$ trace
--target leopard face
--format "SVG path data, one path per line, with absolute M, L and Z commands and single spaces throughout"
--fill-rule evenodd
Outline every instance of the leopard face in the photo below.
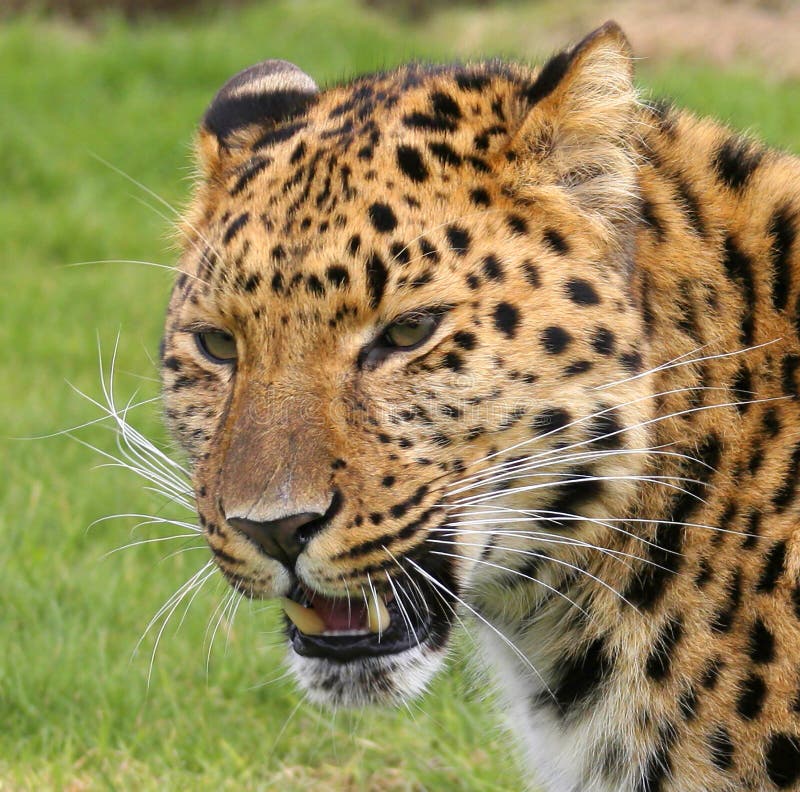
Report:
M 459 608 L 480 618 L 486 600 L 503 601 L 513 551 L 570 561 L 577 545 L 555 543 L 516 526 L 505 538 L 510 561 L 487 560 L 504 510 L 524 510 L 539 522 L 579 510 L 586 542 L 601 528 L 591 518 L 623 510 L 634 495 L 633 478 L 643 470 L 651 405 L 641 378 L 641 316 L 631 288 L 631 216 L 637 204 L 632 143 L 636 103 L 625 40 L 609 25 L 539 71 L 494 64 L 451 67 L 408 66 L 319 92 L 309 76 L 287 63 L 269 60 L 236 76 L 222 88 L 203 118 L 198 145 L 202 171 L 191 211 L 183 224 L 184 252 L 168 311 L 162 355 L 165 405 L 170 427 L 191 459 L 198 515 L 217 565 L 236 590 L 252 598 L 284 598 L 289 662 L 311 700 L 336 705 L 394 702 L 421 692 L 445 657 Z

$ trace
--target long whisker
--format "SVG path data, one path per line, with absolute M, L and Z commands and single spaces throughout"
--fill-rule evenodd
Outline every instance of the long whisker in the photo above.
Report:
M 188 538 L 196 538 L 196 534 L 179 534 L 170 536 L 152 538 L 140 540 L 120 546 L 104 554 L 102 558 L 107 558 L 121 551 L 146 544 L 152 544 Z M 205 550 L 205 546 L 194 546 Z
M 481 614 L 425 570 L 411 558 L 406 555 L 405 560 L 409 563 L 434 586 L 445 594 L 452 597 L 475 616 L 478 620 L 484 624 L 503 641 L 526 667 L 530 668 L 539 680 L 550 697 L 557 703 L 557 699 L 538 670 L 531 661 L 505 634 L 492 624 Z
M 682 366 L 686 366 L 707 361 L 735 357 L 780 342 L 782 338 L 777 338 L 766 342 L 733 351 L 703 356 L 686 360 L 681 360 L 685 355 L 677 358 L 648 370 L 629 377 L 608 383 L 602 386 L 598 386 L 593 390 L 604 390 L 654 374 Z M 686 354 L 691 354 L 696 351 L 700 351 L 712 345 L 708 343 Z

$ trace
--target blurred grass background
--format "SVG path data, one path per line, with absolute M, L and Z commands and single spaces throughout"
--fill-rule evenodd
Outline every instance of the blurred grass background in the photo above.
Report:
M 87 527 L 101 516 L 124 512 L 171 512 L 125 471 L 93 470 L 100 458 L 69 438 L 0 441 L 0 790 L 309 790 L 509 790 L 519 788 L 511 750 L 477 686 L 458 660 L 423 701 L 406 711 L 330 716 L 302 704 L 282 675 L 272 606 L 243 604 L 233 625 L 223 620 L 211 651 L 208 643 L 226 588 L 215 576 L 203 589 L 182 621 L 180 610 L 161 640 L 147 687 L 155 633 L 149 633 L 135 657 L 132 650 L 158 608 L 208 557 L 199 540 L 177 540 L 105 554 L 127 543 L 164 534 L 122 519 Z M 0 24 L 0 242 L 3 281 L 0 290 L 0 434 L 5 438 L 52 433 L 94 419 L 99 412 L 69 387 L 99 396 L 98 343 L 107 357 L 120 333 L 117 388 L 121 401 L 157 394 L 155 358 L 170 278 L 165 271 L 140 265 L 109 263 L 70 267 L 79 262 L 121 258 L 171 264 L 170 213 L 147 189 L 179 208 L 189 195 L 192 129 L 214 91 L 234 72 L 267 56 L 294 60 L 322 83 L 407 60 L 497 55 L 537 60 L 614 14 L 619 4 L 537 2 L 452 4 L 440 1 L 420 19 L 419 8 L 353 0 L 297 0 L 293 2 L 223 3 L 175 16 L 81 15 L 80 24 L 40 10 L 7 16 Z M 642 86 L 752 131 L 774 144 L 800 151 L 800 80 L 790 69 L 768 68 L 756 47 L 712 63 L 700 52 L 656 48 L 654 57 L 638 65 Z M 157 406 L 138 408 L 130 417 L 147 435 L 163 440 Z M 772 14 L 781 28 L 792 10 L 776 2 L 749 4 L 762 22 Z M 110 450 L 114 437 L 95 425 L 79 433 L 84 440 Z M 665 4 L 685 16 L 687 31 L 693 27 L 690 5 Z M 629 25 L 647 28 L 646 5 Z M 629 1 L 618 16 L 624 25 L 637 6 Z M 114 169 L 147 186 L 143 190 Z

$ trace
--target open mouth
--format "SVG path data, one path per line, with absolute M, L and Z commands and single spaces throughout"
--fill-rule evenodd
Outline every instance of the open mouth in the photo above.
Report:
M 298 583 L 289 597 L 281 600 L 287 620 L 288 635 L 296 654 L 311 657 L 321 657 L 341 662 L 364 658 L 395 654 L 423 643 L 431 631 L 432 615 L 426 607 L 410 607 L 411 600 L 401 605 L 393 593 L 368 592 L 366 598 L 328 598 Z

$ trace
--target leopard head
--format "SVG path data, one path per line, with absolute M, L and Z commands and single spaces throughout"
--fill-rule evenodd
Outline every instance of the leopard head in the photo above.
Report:
M 633 145 L 636 101 L 627 42 L 615 24 L 608 24 L 538 70 L 495 63 L 442 67 L 411 65 L 319 92 L 312 78 L 284 61 L 266 61 L 233 77 L 214 98 L 202 121 L 197 144 L 201 168 L 193 204 L 182 226 L 183 253 L 167 316 L 162 358 L 165 409 L 171 429 L 191 459 L 199 519 L 217 565 L 232 585 L 248 598 L 283 598 L 290 665 L 311 700 L 337 705 L 394 702 L 421 693 L 446 654 L 459 607 L 480 616 L 480 593 L 505 597 L 511 565 L 487 561 L 505 512 L 524 509 L 535 523 L 547 514 L 576 513 L 587 519 L 573 533 L 599 530 L 591 518 L 619 508 L 633 495 L 629 478 L 641 469 L 642 455 L 617 453 L 643 444 L 649 407 L 639 372 L 641 319 L 631 288 L 636 179 Z M 528 522 L 525 531 L 503 530 L 505 544 L 530 554 L 539 547 Z M 566 544 L 548 554 L 576 552 Z

